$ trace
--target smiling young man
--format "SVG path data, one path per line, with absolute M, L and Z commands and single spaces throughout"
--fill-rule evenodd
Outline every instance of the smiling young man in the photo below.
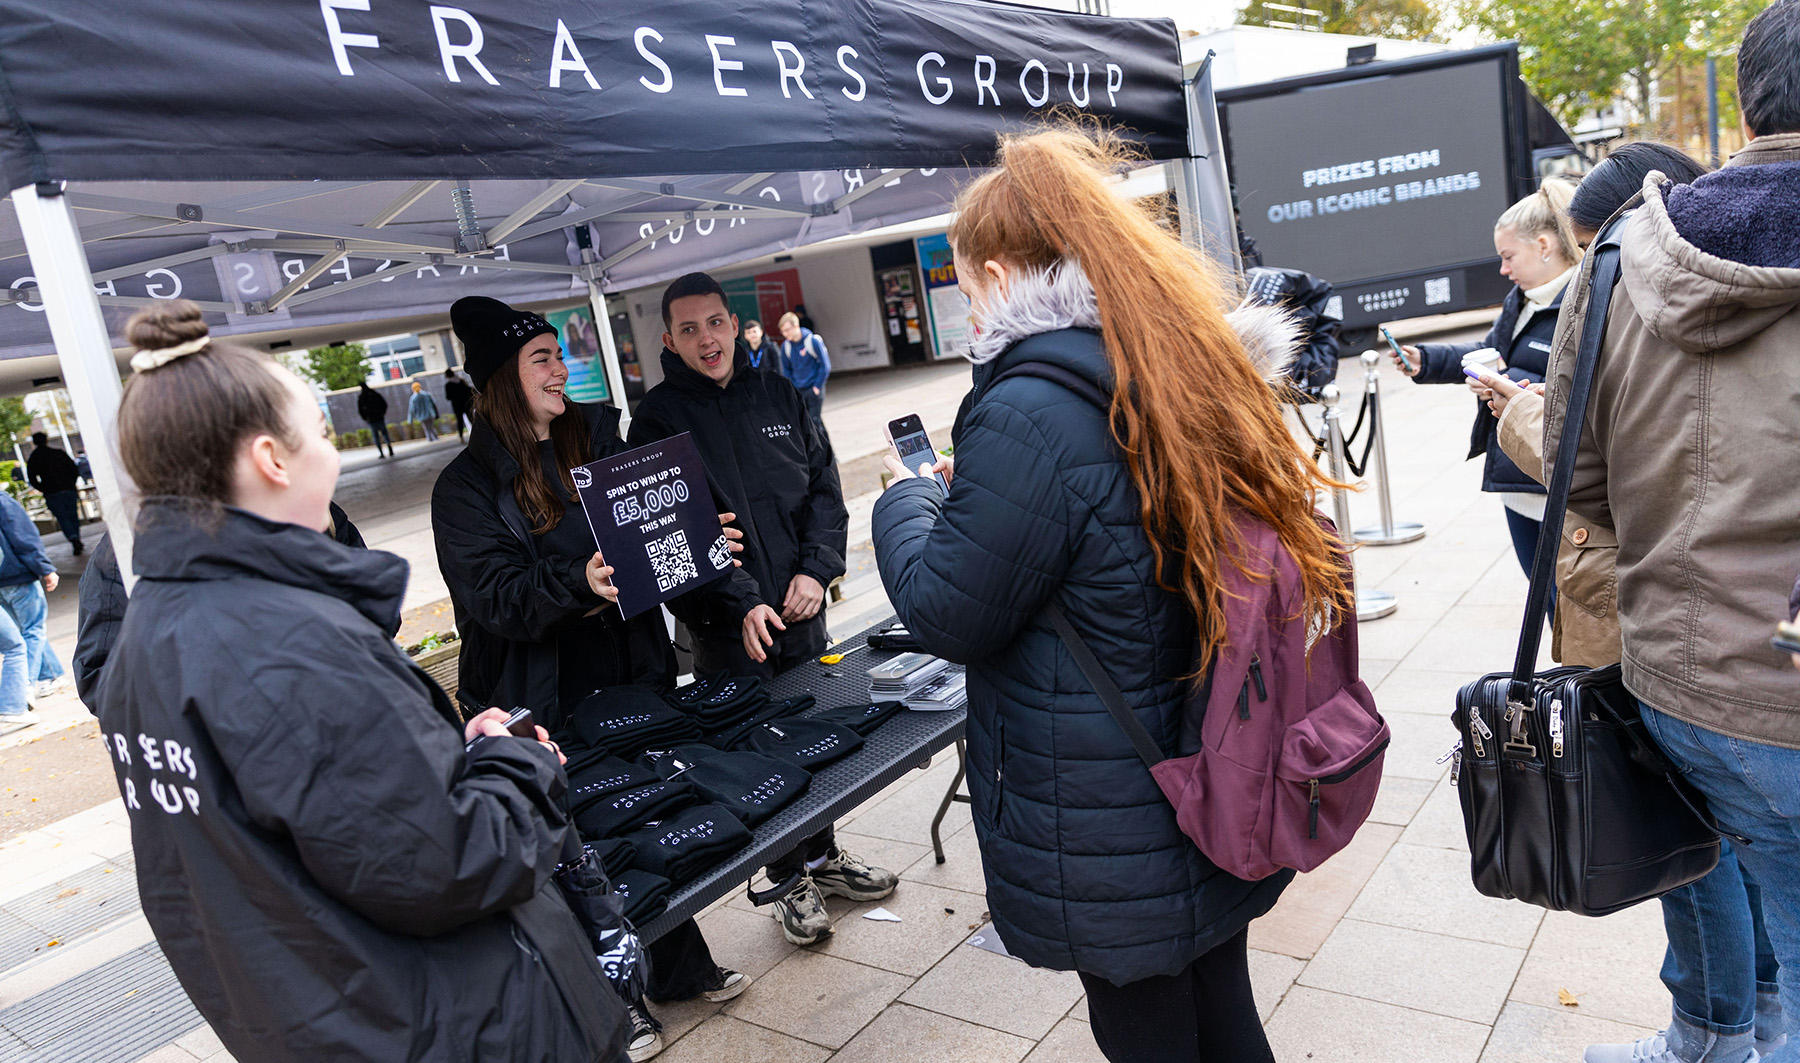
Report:
M 681 616 L 691 630 L 696 674 L 720 671 L 767 677 L 821 654 L 828 643 L 823 604 L 827 585 L 844 573 L 848 518 L 832 450 L 796 389 L 784 378 L 755 371 L 738 339 L 739 325 L 718 282 L 705 273 L 690 273 L 670 284 L 662 299 L 664 381 L 645 395 L 631 424 L 630 441 L 635 447 L 688 431 L 705 463 L 710 484 L 727 511 L 735 513 L 745 535 L 742 568 L 758 585 L 757 599 L 712 595 L 699 613 Z M 893 891 L 898 877 L 838 849 L 829 827 L 766 869 L 774 883 L 798 874 L 797 883 L 774 907 L 787 939 L 807 946 L 831 931 L 822 895 L 833 894 L 859 900 L 881 899 Z
M 663 294 L 665 380 L 647 393 L 635 412 L 629 440 L 636 447 L 684 432 L 691 432 L 715 493 L 736 513 L 745 533 L 744 570 L 757 582 L 760 600 L 731 603 L 736 616 L 708 615 L 682 619 L 693 629 L 696 672 L 728 670 L 733 674 L 768 676 L 822 653 L 827 643 L 824 609 L 825 587 L 844 573 L 848 519 L 830 443 L 818 432 L 799 393 L 786 380 L 752 371 L 721 286 L 706 273 L 692 273 L 675 280 Z

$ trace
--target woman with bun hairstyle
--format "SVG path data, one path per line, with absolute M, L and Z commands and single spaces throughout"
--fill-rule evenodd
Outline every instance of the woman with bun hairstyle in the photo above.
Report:
M 138 579 L 98 692 L 100 721 L 130 820 L 143 912 L 184 988 L 234 1057 L 246 1063 L 453 1060 L 616 1063 L 624 1058 L 626 1014 L 551 877 L 574 833 L 558 807 L 567 780 L 542 730 L 535 741 L 509 735 L 497 710 L 463 723 L 447 698 L 394 643 L 408 567 L 392 554 L 342 546 L 325 534 L 339 460 L 315 397 L 297 377 L 262 354 L 210 340 L 198 306 L 179 300 L 138 313 L 126 330 L 136 353 L 118 415 L 120 458 L 142 496 L 132 556 Z
M 1390 351 L 1389 359 L 1417 384 L 1468 384 L 1479 398 L 1467 458 L 1485 458 L 1482 491 L 1500 495 L 1517 560 L 1528 575 L 1531 569 L 1546 503 L 1544 486 L 1522 470 L 1501 450 L 1494 419 L 1482 405 L 1492 392 L 1463 374 L 1464 359 L 1483 351 L 1497 352 L 1499 361 L 1484 365 L 1519 383 L 1541 383 L 1544 379 L 1565 290 L 1583 256 L 1565 211 L 1576 187 L 1569 181 L 1554 177 L 1544 181 L 1539 190 L 1510 206 L 1495 223 L 1494 245 L 1501 262 L 1500 272 L 1515 284 L 1504 300 L 1499 315 L 1484 340 L 1453 344 L 1426 344 L 1403 347 L 1409 366 Z
M 1032 965 L 1080 974 L 1098 1047 L 1114 1063 L 1273 1063 L 1250 988 L 1247 925 L 1273 906 L 1293 872 L 1247 882 L 1221 870 L 1179 829 L 1174 811 L 1045 613 L 1060 607 L 1165 753 L 1183 752 L 1182 705 L 1204 679 L 1190 671 L 1225 640 L 1219 574 L 1239 561 L 1238 513 L 1251 515 L 1277 533 L 1299 567 L 1305 615 L 1314 624 L 1353 606 L 1341 544 L 1316 518 L 1313 493 L 1326 482 L 1289 433 L 1268 374 L 1294 353 L 1298 330 L 1280 312 L 1258 307 L 1230 315 L 1222 280 L 1148 209 L 1116 195 L 1109 180 L 1131 157 L 1113 139 L 1059 129 L 1001 138 L 998 166 L 961 193 L 949 237 L 975 326 L 976 391 L 959 433 L 948 491 L 889 457 L 896 480 L 875 504 L 871 531 L 881 574 L 897 614 L 928 652 L 968 666 L 968 783 L 994 925 L 1009 951 Z
M 461 642 L 458 698 L 469 712 L 487 705 L 527 707 L 554 736 L 566 734 L 573 705 L 597 690 L 626 683 L 671 689 L 676 677 L 674 652 L 658 609 L 623 620 L 615 604 L 618 594 L 575 491 L 571 469 L 627 450 L 617 431 L 621 412 L 614 405 L 576 403 L 562 394 L 568 375 L 556 330 L 538 315 L 483 296 L 461 298 L 450 307 L 453 328 L 464 349 L 466 370 L 476 389 L 468 446 L 442 471 L 433 491 L 431 512 L 439 565 L 452 599 Z M 691 920 L 651 945 L 651 1000 L 732 999 L 749 986 L 750 977 L 715 964 L 697 925 Z M 640 1032 L 650 1026 L 635 1016 Z

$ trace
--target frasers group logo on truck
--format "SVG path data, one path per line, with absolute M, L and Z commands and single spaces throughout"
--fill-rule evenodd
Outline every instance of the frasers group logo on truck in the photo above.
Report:
M 1481 189 L 1481 175 L 1476 171 L 1441 174 L 1425 173 L 1442 167 L 1441 150 L 1433 149 L 1308 169 L 1301 174 L 1303 188 L 1325 188 L 1386 178 L 1389 183 L 1341 191 L 1333 189 L 1315 197 L 1271 205 L 1266 211 L 1269 222 L 1278 223 L 1382 207 Z M 1425 174 L 1417 179 L 1393 180 L 1398 175 Z

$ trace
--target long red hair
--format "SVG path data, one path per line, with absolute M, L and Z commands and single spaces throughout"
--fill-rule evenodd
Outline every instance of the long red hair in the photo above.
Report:
M 1308 624 L 1321 631 L 1355 607 L 1343 545 L 1314 517 L 1314 489 L 1331 484 L 1285 425 L 1273 389 L 1260 375 L 1225 316 L 1226 291 L 1213 266 L 1159 222 L 1161 203 L 1136 204 L 1118 195 L 1107 181 L 1134 158 L 1127 146 L 1105 131 L 1065 125 L 1001 138 L 998 166 L 963 190 L 949 235 L 960 271 L 978 275 L 988 259 L 1018 270 L 1044 270 L 1066 260 L 1079 265 L 1095 291 L 1108 362 L 1114 377 L 1112 429 L 1138 491 L 1161 586 L 1184 597 L 1197 617 L 1201 659 L 1209 659 L 1225 639 L 1220 573 L 1225 562 L 1253 577 L 1231 514 L 1240 510 L 1271 526 L 1299 565 Z

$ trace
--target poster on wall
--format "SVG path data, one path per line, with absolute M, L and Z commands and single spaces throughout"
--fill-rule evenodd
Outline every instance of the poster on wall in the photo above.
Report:
M 557 329 L 569 375 L 564 388 L 566 397 L 579 402 L 604 402 L 611 397 L 602 360 L 601 345 L 591 308 L 584 306 L 545 315 L 548 324 Z
M 725 291 L 729 310 L 739 318 L 740 328 L 751 319 L 759 321 L 767 335 L 778 342 L 781 337 L 777 326 L 781 316 L 803 304 L 804 298 L 797 269 L 786 269 L 723 281 L 721 285 Z
M 969 347 L 969 310 L 967 301 L 957 286 L 955 267 L 949 242 L 943 233 L 916 238 L 918 260 L 923 270 L 927 309 L 937 358 L 941 359 L 963 355 Z

